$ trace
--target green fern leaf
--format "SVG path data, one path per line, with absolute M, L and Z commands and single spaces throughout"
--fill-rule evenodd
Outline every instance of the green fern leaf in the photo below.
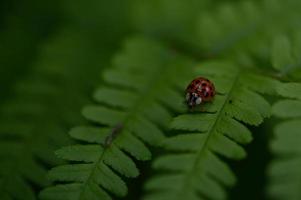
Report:
M 0 147 L 1 151 L 0 156 L 0 178 L 1 182 L 0 191 L 0 199 L 13 199 L 20 200 L 24 199 L 29 200 L 37 198 L 36 191 L 50 183 L 46 178 L 46 173 L 49 167 L 63 162 L 52 153 L 59 147 L 73 143 L 64 130 L 83 121 L 77 110 L 90 101 L 85 94 L 92 91 L 92 86 L 98 79 L 99 66 L 93 65 L 83 68 L 82 62 L 89 58 L 91 61 L 99 59 L 99 55 L 95 52 L 94 46 L 86 40 L 82 34 L 70 28 L 60 31 L 50 42 L 42 47 L 41 52 L 32 69 L 26 77 L 22 80 L 18 80 L 14 88 L 14 96 L 0 107 Z M 77 63 L 74 62 L 74 57 L 77 57 Z M 90 77 L 86 80 L 81 77 Z
M 295 30 L 300 17 L 300 11 L 301 5 L 299 1 L 293 0 L 283 1 L 279 0 L 249 1 L 232 2 L 226 1 L 213 2 L 211 1 L 202 1 L 202 2 L 191 0 L 188 2 L 164 0 L 166 1 L 139 1 L 139 3 L 134 3 L 135 14 L 132 18 L 137 28 L 145 33 L 153 35 L 171 43 L 172 46 L 191 55 L 203 58 L 219 55 L 235 61 L 252 66 L 256 65 L 254 57 L 269 61 L 271 37 L 285 33 L 291 30 Z M 283 11 L 287 11 L 284 16 Z
M 290 75 L 294 73 L 294 71 L 298 70 L 299 67 L 301 62 L 299 52 L 301 52 L 301 35 L 300 31 L 296 31 L 289 37 L 287 33 L 287 37 L 283 35 L 278 37 L 275 37 L 272 47 L 271 52 L 272 50 L 271 57 L 272 63 L 274 68 L 280 72 L 280 76 Z
M 298 166 L 300 163 L 300 144 L 301 138 L 299 133 L 301 126 L 301 84 L 299 83 L 289 82 L 287 83 L 279 83 L 277 87 L 277 94 L 284 98 L 276 102 L 273 106 L 273 115 L 283 120 L 275 126 L 274 137 L 270 144 L 270 149 L 274 157 L 270 164 L 268 171 L 269 183 L 267 189 L 268 196 L 274 199 L 289 199 L 296 200 L 301 198 L 300 189 L 300 182 L 301 172 Z M 274 42 L 273 53 L 277 52 L 278 58 L 272 56 L 272 61 L 276 69 L 280 71 L 280 77 L 298 77 L 298 72 L 300 64 L 300 60 L 301 44 L 300 40 L 301 36 L 300 31 L 296 31 L 288 36 L 280 38 L 276 38 Z M 279 51 L 282 45 L 282 53 Z
M 136 38 L 127 42 L 125 51 L 114 58 L 114 68 L 107 71 L 104 75 L 105 86 L 100 87 L 94 94 L 94 99 L 98 104 L 85 107 L 82 112 L 86 119 L 102 126 L 77 127 L 70 132 L 71 137 L 89 144 L 80 144 L 62 148 L 56 152 L 59 157 L 78 164 L 70 164 L 56 167 L 50 171 L 49 175 L 52 181 L 63 183 L 45 189 L 41 192 L 40 199 L 110 199 L 108 192 L 121 197 L 126 195 L 127 189 L 120 175 L 131 178 L 138 176 L 139 172 L 133 160 L 127 154 L 138 160 L 149 160 L 151 156 L 150 152 L 144 143 L 151 145 L 158 145 L 165 137 L 163 132 L 167 127 L 172 118 L 172 112 L 183 112 L 182 97 L 177 90 L 179 83 L 183 83 L 190 72 L 186 72 L 187 67 L 192 66 L 193 62 L 188 59 L 178 56 L 161 45 L 153 41 L 141 38 Z M 72 192 L 76 189 L 76 195 Z M 179 78 L 178 74 L 183 74 Z
M 277 71 L 282 71 L 288 67 L 287 65 L 292 65 L 293 63 L 291 44 L 288 38 L 284 36 L 279 36 L 281 37 L 277 37 L 274 41 L 272 49 L 272 56 L 271 54 L 272 59 L 272 63 L 275 69 L 279 70 Z
M 282 83 L 277 89 L 278 94 L 284 97 L 290 98 L 293 99 L 301 99 L 301 83 Z
M 301 162 L 301 150 L 300 145 L 301 137 L 300 133 L 301 125 L 301 106 L 301 83 L 283 83 L 278 88 L 278 93 L 282 96 L 288 98 L 288 99 L 281 100 L 273 106 L 273 114 L 284 119 L 289 119 L 278 124 L 275 129 L 275 137 L 271 143 L 271 151 L 276 157 L 271 163 L 268 172 L 270 183 L 268 189 L 268 193 L 272 198 L 279 199 L 289 199 L 296 200 L 301 198 L 300 189 L 300 185 L 301 171 L 299 166 Z
M 269 58 L 269 49 L 270 37 L 281 33 L 294 27 L 294 22 L 300 18 L 295 16 L 299 16 L 300 2 L 294 1 L 286 1 L 285 3 L 281 1 L 271 1 L 267 0 L 262 2 L 244 1 L 237 3 L 226 3 L 218 7 L 216 12 L 202 13 L 198 23 L 199 25 L 199 37 L 201 47 L 214 54 L 227 54 L 228 58 L 252 61 L 253 60 L 248 59 L 252 54 L 258 57 L 265 58 Z M 284 16 L 281 14 L 281 10 L 290 10 L 290 13 Z M 276 48 L 283 45 L 287 46 L 287 44 L 277 42 Z M 276 59 L 284 59 L 283 53 L 282 55 Z M 232 49 L 231 53 L 229 55 L 229 49 Z
M 198 75 L 207 77 L 214 82 L 218 93 L 214 101 L 205 105 L 204 111 L 210 110 L 210 112 L 185 114 L 180 115 L 173 120 L 171 124 L 172 129 L 176 130 L 184 133 L 165 139 L 162 145 L 171 152 L 157 159 L 154 163 L 154 168 L 158 170 L 164 170 L 161 174 L 149 180 L 146 184 L 146 188 L 150 193 L 144 198 L 147 200 L 156 200 L 185 199 L 189 200 L 208 199 L 226 199 L 225 186 L 229 187 L 235 185 L 236 179 L 233 173 L 227 164 L 223 161 L 222 157 L 237 160 L 244 158 L 247 154 L 240 144 L 245 144 L 251 142 L 252 138 L 250 131 L 243 123 L 251 125 L 258 125 L 262 123 L 265 118 L 270 116 L 270 104 L 260 95 L 256 91 L 248 89 L 249 81 L 246 77 L 252 77 L 261 78 L 243 71 L 231 63 L 223 62 L 211 62 L 201 64 L 197 71 Z

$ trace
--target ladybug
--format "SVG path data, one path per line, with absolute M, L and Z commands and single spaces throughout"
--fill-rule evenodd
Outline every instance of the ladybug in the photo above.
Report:
M 203 77 L 199 77 L 195 79 L 188 85 L 188 86 L 186 90 L 186 102 L 189 107 L 189 108 L 193 108 L 196 106 L 202 104 L 200 103 L 210 102 L 212 101 L 216 93 L 214 84 L 210 81 L 207 79 Z

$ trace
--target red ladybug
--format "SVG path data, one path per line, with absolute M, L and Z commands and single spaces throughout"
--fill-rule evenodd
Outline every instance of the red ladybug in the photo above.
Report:
M 186 90 L 186 102 L 189 107 L 192 108 L 203 103 L 212 101 L 216 93 L 214 84 L 210 81 L 207 79 L 203 77 L 199 77 L 195 79 L 194 79 L 188 86 Z

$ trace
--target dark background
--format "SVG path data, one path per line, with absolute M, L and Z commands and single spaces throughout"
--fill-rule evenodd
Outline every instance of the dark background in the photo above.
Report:
M 95 86 L 100 80 L 101 71 L 110 66 L 111 57 L 120 47 L 122 41 L 131 35 L 152 32 L 151 27 L 157 23 L 156 19 L 150 20 L 148 26 L 139 26 L 141 19 L 136 19 L 135 6 L 136 1 L 111 0 L 107 1 L 93 0 L 82 1 L 62 0 L 7 0 L 5 1 L 0 1 L 0 106 L 14 98 L 13 90 L 18 80 L 26 79 L 35 70 L 40 66 L 36 64 L 46 55 L 45 49 L 53 44 L 59 44 L 54 46 L 54 52 L 58 52 L 65 48 L 64 42 L 69 41 L 68 45 L 75 51 L 67 58 L 55 57 L 49 58 L 49 63 L 53 59 L 66 59 L 71 66 L 69 70 L 80 71 L 90 70 L 89 78 L 82 77 L 91 81 L 91 87 L 87 89 L 87 95 L 91 93 Z M 247 147 L 248 159 L 238 162 L 231 163 L 238 177 L 238 183 L 236 187 L 231 190 L 229 199 L 245 200 L 264 199 L 265 172 L 267 164 L 270 158 L 267 142 L 269 127 L 261 127 L 252 132 L 256 133 L 254 142 Z M 138 179 L 129 181 L 130 185 L 130 196 L 126 199 L 133 199 L 141 193 L 141 184 L 151 171 L 149 167 L 150 163 L 140 163 L 139 166 L 145 173 Z M 189 22 L 196 10 L 189 11 L 189 5 L 187 9 L 188 13 L 183 12 L 178 15 L 174 13 L 175 21 L 182 18 L 184 23 L 180 23 L 185 30 L 185 22 Z M 214 1 L 214 3 L 208 3 L 204 0 L 203 6 L 207 9 L 214 8 L 216 4 L 223 2 L 221 1 Z M 166 24 L 163 19 L 162 26 L 171 26 L 174 24 Z M 158 19 L 162 14 L 158 10 Z M 187 19 L 180 17 L 187 14 Z M 78 59 L 73 62 L 69 61 L 73 59 Z

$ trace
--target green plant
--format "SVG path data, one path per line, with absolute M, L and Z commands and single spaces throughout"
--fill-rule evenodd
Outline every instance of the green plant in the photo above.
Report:
M 51 170 L 49 174 L 51 180 L 67 182 L 63 185 L 58 185 L 45 190 L 41 194 L 41 199 L 110 199 L 109 195 L 101 188 L 103 188 L 119 196 L 125 196 L 127 192 L 125 184 L 114 171 L 126 177 L 136 177 L 139 173 L 132 159 L 123 152 L 127 152 L 137 160 L 150 160 L 150 152 L 142 141 L 150 145 L 158 145 L 164 137 L 163 131 L 168 125 L 172 116 L 170 112 L 184 110 L 181 106 L 181 96 L 175 88 L 183 81 L 177 76 L 180 72 L 184 81 L 185 69 L 193 63 L 180 57 L 153 41 L 139 38 L 128 41 L 123 53 L 114 58 L 115 67 L 104 73 L 104 81 L 107 86 L 98 89 L 93 98 L 102 105 L 89 106 L 84 108 L 83 115 L 92 122 L 98 123 L 103 126 L 92 126 L 75 128 L 70 133 L 71 137 L 88 143 L 88 144 L 68 146 L 57 151 L 57 155 L 63 159 L 79 162 L 75 164 L 60 166 Z
M 0 64 L 0 90 L 2 95 L 0 101 L 2 101 L 10 96 L 12 84 L 18 79 L 22 78 L 22 75 L 27 73 L 32 66 L 32 62 L 36 57 L 39 45 L 51 34 L 56 31 L 57 25 L 59 22 L 59 9 L 57 5 L 57 1 L 45 1 L 42 3 L 29 0 L 26 2 L 18 2 L 13 0 L 8 2 L 3 1 L 0 7 L 0 15 L 4 14 L 0 19 L 0 51 L 1 55 Z M 37 19 L 35 16 L 39 15 L 43 12 L 43 17 Z M 54 18 L 53 14 L 57 14 Z M 31 4 L 31 7 L 27 6 Z
M 219 62 L 201 64 L 196 74 L 210 78 L 216 85 L 218 94 L 215 98 L 214 102 L 203 109 L 209 113 L 187 114 L 180 115 L 175 118 L 171 124 L 172 129 L 182 131 L 177 135 L 169 138 L 163 141 L 163 146 L 172 152 L 157 159 L 154 163 L 154 167 L 158 169 L 172 171 L 169 173 L 165 173 L 154 178 L 146 184 L 146 188 L 151 191 L 149 196 L 145 199 L 199 199 L 199 194 L 210 199 L 226 199 L 226 194 L 221 185 L 232 186 L 235 184 L 235 175 L 231 171 L 222 158 L 239 160 L 246 156 L 246 151 L 238 144 L 245 144 L 251 142 L 252 138 L 251 132 L 241 122 L 251 125 L 258 125 L 262 123 L 265 118 L 270 116 L 270 105 L 263 97 L 255 92 L 261 92 L 256 87 L 252 87 L 254 81 L 258 80 L 265 81 L 270 81 L 244 71 L 240 69 L 231 63 Z
M 300 178 L 301 172 L 299 167 L 300 165 L 300 140 L 301 142 L 300 133 L 301 123 L 300 119 L 301 115 L 300 109 L 301 103 L 301 84 L 297 82 L 285 82 L 277 85 L 277 94 L 282 98 L 273 105 L 273 112 L 275 116 L 281 119 L 280 123 L 277 124 L 275 128 L 275 135 L 271 142 L 270 149 L 274 156 L 274 158 L 271 163 L 268 171 L 269 179 L 269 183 L 268 192 L 271 197 L 277 199 L 301 199 L 300 190 Z M 273 47 L 272 61 L 274 65 L 275 69 L 279 70 L 280 76 L 284 77 L 291 76 L 292 73 L 296 77 L 296 72 L 300 71 L 301 33 L 298 31 L 292 34 L 292 37 L 282 36 L 275 39 Z M 298 76 L 296 81 L 301 80 Z M 294 80 L 296 78 L 291 78 L 290 80 Z
M 202 199 L 227 199 L 229 191 L 237 185 L 245 184 L 253 195 L 241 194 L 239 199 L 252 199 L 254 195 L 259 199 L 299 199 L 300 159 L 299 137 L 300 115 L 300 32 L 295 28 L 299 26 L 301 3 L 297 0 L 233 1 L 229 0 L 213 1 L 148 0 L 106 1 L 90 0 L 86 2 L 65 0 L 61 3 L 63 27 L 56 27 L 58 31 L 41 46 L 39 54 L 25 70 L 28 73 L 17 76 L 8 84 L 13 86 L 13 92 L 0 102 L 0 199 L 86 200 L 95 199 L 197 200 Z M 258 134 L 264 135 L 265 142 L 271 142 L 270 168 L 264 165 L 260 170 L 267 170 L 269 182 L 266 186 L 267 195 L 252 190 L 253 183 L 237 174 L 236 162 L 247 165 L 249 173 L 260 164 L 241 161 L 248 155 L 249 147 L 258 144 Z M 217 93 L 212 103 L 207 103 L 191 111 L 184 103 L 185 89 L 188 83 L 197 76 L 203 76 L 211 80 L 215 85 Z M 12 74 L 17 70 L 5 69 Z M 90 95 L 98 84 L 91 100 Z M 275 126 L 275 137 L 272 131 Z M 119 42 L 125 37 L 125 42 Z M 81 109 L 84 120 L 80 114 Z
M 71 141 L 65 133 L 73 124 L 77 124 L 82 120 L 79 116 L 78 109 L 89 101 L 87 94 L 92 91 L 93 83 L 98 77 L 95 71 L 99 71 L 97 66 L 92 66 L 84 70 L 71 70 L 75 65 L 73 57 L 77 52 L 78 54 L 76 63 L 80 63 L 81 58 L 86 58 L 87 52 L 92 59 L 92 52 L 87 51 L 91 47 L 86 42 L 78 40 L 77 44 L 73 42 L 73 39 L 78 38 L 78 34 L 71 34 L 70 30 L 66 30 L 59 34 L 55 42 L 45 46 L 40 59 L 33 68 L 30 74 L 23 80 L 18 80 L 14 87 L 13 98 L 2 105 L 1 110 L 1 121 L 0 125 L 1 141 L 1 198 L 30 199 L 35 199 L 35 195 L 32 189 L 31 183 L 40 187 L 47 185 L 48 182 L 45 175 L 47 168 L 61 162 L 54 156 L 53 151 L 59 147 L 70 143 Z M 64 60 L 56 60 L 57 56 L 71 52 L 72 57 L 64 56 Z M 90 76 L 89 81 L 82 78 L 84 76 Z M 62 95 L 67 95 L 65 98 L 61 99 Z

